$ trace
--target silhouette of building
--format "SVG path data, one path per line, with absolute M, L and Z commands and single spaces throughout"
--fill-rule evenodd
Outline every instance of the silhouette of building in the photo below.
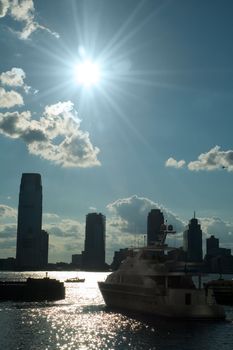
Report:
M 114 254 L 113 261 L 111 265 L 110 265 L 112 270 L 117 270 L 119 267 L 122 261 L 126 259 L 128 256 L 132 256 L 133 252 L 133 250 L 128 248 L 124 248 L 117 251 L 115 251 Z
M 183 248 L 186 254 L 186 257 L 187 261 L 194 262 L 201 262 L 202 260 L 202 231 L 200 225 L 195 217 L 195 212 L 194 214 L 194 218 L 191 219 L 188 226 L 188 229 L 184 232 L 183 237 Z
M 209 255 L 214 255 L 218 254 L 219 246 L 219 239 L 215 238 L 214 235 L 210 235 L 212 236 L 207 239 L 206 240 L 206 254 Z
M 86 217 L 85 240 L 83 256 L 83 268 L 91 270 L 102 270 L 106 268 L 105 261 L 105 232 L 106 220 L 105 216 L 100 213 L 89 213 Z
M 28 269 L 29 268 L 37 269 L 46 267 L 48 260 L 48 233 L 42 229 L 42 191 L 41 178 L 40 174 L 32 173 L 26 173 L 22 175 L 20 187 L 18 211 L 17 241 L 16 256 L 16 263 L 18 268 Z
M 0 270 L 14 270 L 16 266 L 16 259 L 12 257 L 7 257 L 9 258 L 1 259 L 0 260 Z
M 82 254 L 73 254 L 72 256 L 72 260 L 71 264 L 76 267 L 81 268 L 82 266 Z
M 212 236 L 207 239 L 206 240 L 206 248 L 205 265 L 207 272 L 212 273 L 232 273 L 233 271 L 233 257 L 231 254 L 231 249 L 230 249 L 219 247 L 219 239 L 215 238 L 214 235 L 210 235 Z
M 153 244 L 157 241 L 159 241 L 161 232 L 161 226 L 164 225 L 164 217 L 162 212 L 158 209 L 152 209 L 149 213 L 147 219 L 147 243 L 148 245 Z

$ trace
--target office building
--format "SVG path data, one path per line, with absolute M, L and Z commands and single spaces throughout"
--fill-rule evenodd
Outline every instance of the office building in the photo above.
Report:
M 219 239 L 215 238 L 214 235 L 210 235 L 212 236 L 207 239 L 206 240 L 206 254 L 209 255 L 213 255 L 211 256 L 218 254 L 219 250 Z
M 105 267 L 105 232 L 106 220 L 105 216 L 100 213 L 89 213 L 86 217 L 85 240 L 84 250 L 83 255 L 83 265 L 84 269 L 95 270 L 103 270 Z
M 195 212 L 194 214 L 194 218 L 191 219 L 188 226 L 188 229 L 184 232 L 183 237 L 183 248 L 186 254 L 187 261 L 192 262 L 201 262 L 202 260 L 202 231 L 200 225 L 195 217 Z
M 82 254 L 73 254 L 72 256 L 72 260 L 71 264 L 76 267 L 81 268 L 82 266 Z
M 48 260 L 48 235 L 46 231 L 42 230 L 42 187 L 40 174 L 32 173 L 22 174 L 20 187 L 18 211 L 17 241 L 16 256 L 16 261 L 17 267 L 25 269 L 31 268 L 36 269 L 46 267 Z
M 161 237 L 161 226 L 164 225 L 164 217 L 162 212 L 158 209 L 152 209 L 149 213 L 147 219 L 147 244 L 149 245 L 154 244 L 154 243 L 159 241 Z

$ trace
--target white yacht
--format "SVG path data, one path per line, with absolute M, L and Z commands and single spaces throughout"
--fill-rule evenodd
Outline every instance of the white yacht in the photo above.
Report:
M 105 282 L 99 282 L 99 287 L 107 306 L 117 308 L 156 315 L 178 318 L 197 319 L 225 319 L 225 314 L 223 307 L 217 304 L 213 292 L 211 288 L 206 289 L 201 287 L 201 275 L 196 273 L 197 285 L 192 281 L 195 275 L 188 272 L 181 263 L 170 257 L 169 250 L 177 248 L 169 248 L 164 242 L 163 238 L 162 243 L 152 246 L 145 247 L 132 250 L 130 255 L 122 262 L 118 270 L 112 273 L 106 278 Z

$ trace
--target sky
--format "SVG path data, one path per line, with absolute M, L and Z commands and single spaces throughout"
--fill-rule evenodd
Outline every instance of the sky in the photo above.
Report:
M 42 177 L 43 193 L 43 227 L 50 235 L 49 262 L 71 261 L 71 255 L 83 251 L 86 213 L 100 212 L 106 215 L 106 249 L 107 261 L 111 262 L 114 250 L 142 243 L 146 228 L 147 213 L 153 208 L 160 208 L 168 222 L 174 225 L 177 234 L 170 239 L 175 246 L 182 246 L 182 233 L 195 212 L 203 231 L 203 250 L 207 239 L 211 234 L 220 239 L 221 246 L 233 249 L 233 137 L 233 44 L 233 2 L 229 0 L 76 0 L 0 0 L 0 241 L 0 258 L 15 256 L 16 243 L 18 195 L 22 173 L 40 173 Z

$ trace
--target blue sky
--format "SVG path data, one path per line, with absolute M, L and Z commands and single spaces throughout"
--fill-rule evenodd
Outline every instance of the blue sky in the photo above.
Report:
M 15 256 L 16 221 L 20 179 L 23 172 L 37 172 L 42 175 L 43 189 L 43 225 L 50 234 L 49 261 L 70 261 L 71 255 L 83 249 L 85 215 L 91 211 L 103 212 L 107 218 L 107 256 L 110 261 L 113 250 L 130 244 L 144 233 L 147 213 L 151 208 L 161 207 L 169 220 L 176 225 L 177 232 L 181 232 L 195 210 L 202 225 L 205 239 L 210 234 L 216 234 L 223 246 L 232 248 L 233 238 L 232 199 L 233 195 L 233 148 L 232 141 L 233 119 L 233 64 L 232 25 L 233 3 L 229 0 L 179 0 L 173 1 L 146 0 L 142 1 L 130 0 L 84 0 L 37 0 L 0 0 L 0 160 L 1 164 L 0 181 L 0 257 Z M 99 80 L 90 86 L 81 84 L 77 76 L 77 66 L 87 61 L 99 66 Z M 181 244 L 179 233 L 176 244 Z

